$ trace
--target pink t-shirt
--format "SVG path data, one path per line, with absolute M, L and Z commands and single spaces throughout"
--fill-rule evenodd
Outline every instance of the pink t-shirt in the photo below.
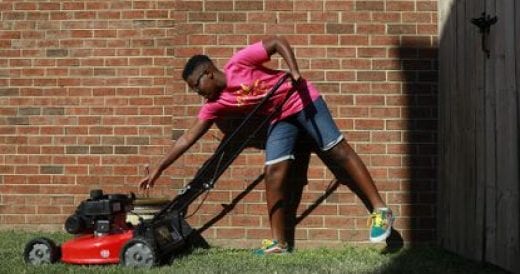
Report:
M 227 81 L 227 87 L 223 90 L 218 99 L 210 101 L 206 101 L 199 111 L 198 118 L 202 120 L 210 120 L 229 115 L 245 115 L 254 108 L 286 72 L 266 68 L 262 64 L 270 60 L 270 57 L 264 47 L 262 42 L 258 42 L 236 52 L 224 67 L 224 71 Z M 273 122 L 283 119 L 302 110 L 308 104 L 319 98 L 319 93 L 315 87 L 307 81 L 303 81 L 296 92 L 293 92 L 283 106 L 280 112 L 272 121 Z M 292 89 L 292 85 L 290 81 L 286 81 L 279 88 L 261 110 L 260 113 L 265 115 L 273 111 L 285 98 L 287 93 Z

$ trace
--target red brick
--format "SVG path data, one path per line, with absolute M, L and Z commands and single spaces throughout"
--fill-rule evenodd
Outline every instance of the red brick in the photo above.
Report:
M 340 38 L 340 44 L 344 46 L 347 45 L 347 46 L 364 45 L 368 45 L 369 40 L 369 36 L 363 35 L 341 35 Z
M 217 228 L 217 238 L 230 239 L 241 239 L 245 237 L 246 230 L 242 228 Z
M 188 13 L 188 21 L 191 22 L 212 22 L 217 21 L 217 13 L 211 12 L 192 12 Z
M 278 19 L 280 23 L 292 23 L 303 22 L 307 22 L 308 18 L 308 14 L 305 12 L 290 12 L 286 13 L 284 12 L 280 12 L 278 16 Z
M 326 77 L 328 81 L 350 81 L 355 80 L 355 73 L 353 72 L 346 71 L 336 72 L 330 71 L 326 73 Z
M 367 24 L 357 24 L 356 29 L 356 34 L 384 34 L 386 29 L 385 26 L 386 25 Z
M 336 24 L 328 23 L 330 24 L 326 24 L 326 33 L 331 34 L 353 34 L 354 32 L 354 24 Z
M 346 69 L 370 69 L 370 67 L 371 65 L 369 60 L 365 59 L 346 59 L 341 62 L 341 68 Z
M 265 27 L 265 31 L 266 33 L 275 34 L 289 34 L 298 33 L 296 32 L 295 31 L 295 26 L 292 24 L 267 24 Z M 260 29 L 258 28 L 257 28 L 258 30 Z
M 396 35 L 405 34 L 416 34 L 417 32 L 417 25 L 409 24 L 397 24 L 393 25 L 388 25 L 387 28 L 387 33 L 390 34 L 398 34 Z
M 20 215 L 16 214 L 18 215 L 3 215 L 1 220 L 3 224 L 24 224 L 25 222 L 25 217 L 24 215 Z
M 37 10 L 37 4 L 35 3 L 14 3 L 14 10 Z
M 419 11 L 437 11 L 437 1 L 433 1 L 431 0 L 429 1 L 417 1 L 417 5 L 416 3 L 417 9 Z
M 353 10 L 354 5 L 354 1 L 326 1 L 325 4 L 325 10 L 344 11 L 349 11 Z
M 355 10 L 357 11 L 361 11 L 365 10 L 372 11 L 384 10 L 385 6 L 385 2 L 383 1 L 364 1 L 356 0 L 355 3 Z
M 407 12 L 402 14 L 402 22 L 405 23 L 432 23 L 432 15 L 431 13 L 423 12 Z
M 389 23 L 393 22 L 397 23 L 401 21 L 401 13 L 397 12 L 373 12 L 372 14 L 373 18 L 373 22 L 382 22 Z
M 255 227 L 255 228 L 260 226 L 261 220 L 258 216 L 240 215 L 236 216 L 232 216 L 231 219 L 231 225 L 235 226 L 244 227 Z
M 391 11 L 400 11 L 398 12 L 407 11 L 414 11 L 415 9 L 415 2 L 413 1 L 390 1 L 386 3 L 386 10 Z
M 358 48 L 358 57 L 386 57 L 387 51 L 385 48 Z
M 384 59 L 381 59 L 377 60 L 373 60 L 372 62 L 372 66 L 374 70 L 397 70 L 401 68 L 401 64 L 400 60 Z
M 227 1 L 207 1 L 209 2 L 204 2 L 204 6 L 206 10 L 213 11 L 217 11 L 232 10 L 233 8 L 233 2 Z
M 384 81 L 386 80 L 386 76 L 385 72 L 369 71 L 358 71 L 356 77 L 357 80 L 360 81 Z
M 296 33 L 302 34 L 311 33 L 322 33 L 324 32 L 324 28 L 323 24 L 313 23 L 315 24 L 297 24 L 296 27 Z
M 364 129 L 368 129 L 377 130 L 384 129 L 384 121 L 378 120 L 356 120 L 354 123 L 354 128 L 363 130 Z
M 370 115 L 373 117 L 390 118 L 394 117 L 395 118 L 399 118 L 401 115 L 401 110 L 398 108 L 372 108 L 370 111 Z
M 341 106 L 340 108 L 340 112 L 339 112 L 341 116 L 352 117 L 352 118 L 357 117 L 368 117 L 368 108 L 364 107 L 349 107 Z
M 265 6 L 266 11 L 292 11 L 293 9 L 293 7 L 294 1 L 290 0 L 265 0 Z
M 438 31 L 437 25 L 431 24 L 433 25 L 418 25 L 417 28 L 417 34 L 428 35 L 436 35 Z M 436 44 L 438 43 L 433 43 Z
M 401 133 L 399 132 L 395 132 L 390 131 L 386 132 L 375 132 L 372 134 L 372 138 L 374 142 L 401 142 L 402 140 Z
M 337 45 L 338 43 L 338 39 L 336 35 L 328 35 L 323 34 L 319 35 L 311 35 L 310 38 L 310 44 L 313 45 Z
M 335 12 L 330 12 L 327 10 L 323 11 L 325 12 L 318 12 L 318 11 L 310 13 L 310 21 L 313 22 L 324 22 L 337 23 L 339 20 L 339 13 Z

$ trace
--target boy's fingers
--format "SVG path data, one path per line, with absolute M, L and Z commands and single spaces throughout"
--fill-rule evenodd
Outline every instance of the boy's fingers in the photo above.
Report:
M 145 166 L 146 178 L 142 179 L 139 183 L 139 189 L 143 189 L 144 190 L 149 189 L 151 185 L 150 182 L 150 175 L 149 166 L 147 165 Z
M 149 179 L 147 178 L 145 179 L 143 179 L 139 184 L 139 188 L 143 189 L 148 188 L 149 183 Z

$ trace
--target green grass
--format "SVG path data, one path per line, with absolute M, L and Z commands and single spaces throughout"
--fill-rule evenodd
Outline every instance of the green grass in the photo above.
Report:
M 287 256 L 259 257 L 251 254 L 251 250 L 241 249 L 227 249 L 215 247 L 210 249 L 197 249 L 190 254 L 176 259 L 172 264 L 151 269 L 136 269 L 124 268 L 117 265 L 99 266 L 88 266 L 70 265 L 59 263 L 51 265 L 37 266 L 28 266 L 24 264 L 22 255 L 25 244 L 32 238 L 43 236 L 48 237 L 59 243 L 71 237 L 63 233 L 34 233 L 6 231 L 0 233 L 0 273 L 36 273 L 40 274 L 47 273 L 167 273 L 313 273 L 461 273 L 505 273 L 489 265 L 485 266 L 462 258 L 435 247 L 427 246 L 404 248 L 397 252 L 390 254 L 382 254 L 381 249 L 368 247 L 346 246 L 340 249 L 323 249 L 299 250 Z

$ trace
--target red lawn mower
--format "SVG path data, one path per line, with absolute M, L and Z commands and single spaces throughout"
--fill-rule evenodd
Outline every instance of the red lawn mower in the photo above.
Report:
M 135 194 L 104 194 L 102 190 L 92 190 L 89 198 L 83 201 L 77 208 L 74 214 L 67 218 L 64 229 L 76 237 L 59 245 L 50 239 L 42 237 L 31 240 L 26 245 L 24 251 L 24 259 L 27 264 L 37 265 L 45 263 L 55 263 L 59 261 L 72 264 L 120 264 L 124 266 L 149 267 L 168 262 L 178 253 L 197 242 L 203 241 L 202 236 L 186 222 L 185 218 L 188 206 L 203 193 L 209 191 L 227 168 L 253 138 L 281 108 L 283 103 L 278 106 L 275 111 L 262 118 L 260 123 L 255 124 L 256 129 L 248 133 L 247 138 L 243 141 L 238 138 L 244 138 L 238 134 L 273 94 L 288 78 L 290 74 L 285 74 L 230 135 L 220 145 L 212 156 L 205 163 L 192 180 L 177 196 L 150 219 L 146 220 L 141 219 L 135 227 L 126 221 L 127 214 L 134 208 Z

